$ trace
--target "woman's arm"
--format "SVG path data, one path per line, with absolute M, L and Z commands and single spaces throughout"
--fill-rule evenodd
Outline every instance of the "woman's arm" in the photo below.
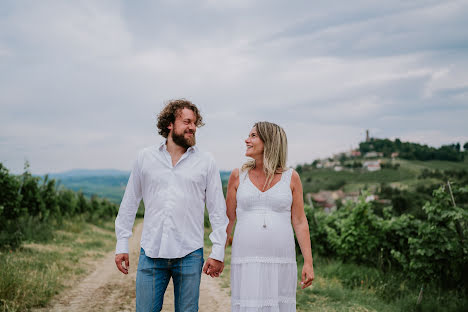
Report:
M 237 189 L 239 185 L 239 168 L 235 168 L 231 173 L 228 183 L 226 199 L 227 214 L 229 221 L 226 232 L 227 232 L 227 236 L 226 247 L 228 244 L 228 242 L 232 234 L 232 230 L 234 226 L 236 219 L 236 210 L 237 204 L 236 197 Z
M 297 172 L 293 171 L 291 182 L 291 187 L 293 200 L 291 210 L 291 217 L 292 223 L 304 260 L 304 264 L 302 272 L 302 279 L 301 283 L 303 289 L 311 285 L 314 278 L 313 262 L 311 248 L 310 236 L 308 222 L 304 211 L 303 192 L 302 184 L 299 176 Z

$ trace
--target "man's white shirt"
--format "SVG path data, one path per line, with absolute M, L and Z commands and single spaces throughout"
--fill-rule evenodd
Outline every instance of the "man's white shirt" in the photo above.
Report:
M 132 229 L 139 204 L 142 198 L 145 206 L 145 212 L 141 246 L 149 258 L 180 258 L 203 246 L 205 203 L 207 208 L 211 225 L 213 230 L 209 237 L 213 244 L 211 253 L 209 257 L 220 261 L 224 260 L 224 248 L 226 240 L 226 229 L 228 222 L 219 171 L 211 155 L 200 151 L 197 147 L 189 147 L 174 167 L 164 142 L 158 146 L 154 146 L 143 149 L 138 155 L 133 167 L 115 223 L 115 229 L 117 238 L 116 253 L 128 253 L 128 240 L 132 234 Z

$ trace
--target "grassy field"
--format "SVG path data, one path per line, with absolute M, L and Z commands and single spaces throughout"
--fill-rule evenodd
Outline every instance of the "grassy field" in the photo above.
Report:
M 442 161 L 435 160 L 431 161 L 418 161 L 412 160 L 412 161 L 401 159 L 395 161 L 400 164 L 402 168 L 407 168 L 411 170 L 419 170 L 428 169 L 437 170 L 435 169 L 442 170 L 468 170 L 468 159 L 462 162 Z
M 304 193 L 312 192 L 314 193 L 323 190 L 334 190 L 342 188 L 346 192 L 358 191 L 364 189 L 373 189 L 379 187 L 383 182 L 402 189 L 412 189 L 423 183 L 433 183 L 439 181 L 428 179 L 424 181 L 417 179 L 423 169 L 436 170 L 468 170 L 468 161 L 462 162 L 436 161 L 411 161 L 400 159 L 392 161 L 387 159 L 383 161 L 393 164 L 398 164 L 401 166 L 397 169 L 384 168 L 379 171 L 371 172 L 365 171 L 359 168 L 354 170 L 346 169 L 337 172 L 332 169 L 314 169 L 303 170 L 300 174 L 304 189 Z
M 43 307 L 56 294 L 67 287 L 71 286 L 75 280 L 88 273 L 86 265 L 115 248 L 115 238 L 113 221 L 106 222 L 98 226 L 87 223 L 79 219 L 65 221 L 59 229 L 52 232 L 53 236 L 49 241 L 40 243 L 26 243 L 19 249 L 15 251 L 1 251 L 0 256 L 0 266 L 3 272 L 0 278 L 0 311 L 25 311 L 33 307 Z

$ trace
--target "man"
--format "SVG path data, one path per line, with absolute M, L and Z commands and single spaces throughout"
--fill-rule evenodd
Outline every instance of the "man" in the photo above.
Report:
M 118 268 L 123 274 L 128 274 L 129 263 L 128 244 L 139 203 L 143 199 L 145 206 L 144 222 L 136 282 L 136 311 L 161 311 L 164 294 L 171 276 L 174 286 L 175 312 L 183 312 L 198 311 L 199 288 L 202 268 L 204 272 L 212 277 L 219 276 L 223 269 L 224 249 L 226 238 L 227 217 L 219 172 L 212 157 L 198 150 L 195 138 L 196 129 L 203 125 L 202 118 L 197 107 L 185 99 L 170 101 L 158 116 L 158 124 L 159 134 L 166 138 L 166 142 L 142 150 L 138 156 L 131 173 L 115 224 L 117 240 L 115 261 Z M 203 267 L 204 208 L 206 204 L 213 230 L 209 237 L 213 244 L 211 253 Z

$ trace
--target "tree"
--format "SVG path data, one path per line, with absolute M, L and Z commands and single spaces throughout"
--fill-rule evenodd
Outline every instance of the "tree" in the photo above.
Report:
M 15 219 L 19 216 L 21 212 L 20 205 L 20 197 L 18 191 L 20 186 L 18 180 L 14 176 L 10 175 L 8 169 L 4 167 L 2 163 L 0 163 L 0 220 L 7 219 Z
M 58 199 L 55 180 L 54 179 L 50 180 L 49 179 L 48 175 L 46 175 L 43 180 L 43 183 L 40 190 L 41 194 L 42 201 L 44 204 L 43 218 L 46 219 L 51 216 L 57 217 L 61 216 L 60 208 L 58 204 Z
M 21 208 L 20 203 L 21 197 L 18 191 L 20 186 L 19 182 L 14 176 L 10 175 L 8 169 L 4 167 L 2 163 L 0 163 L 0 248 L 8 247 L 11 248 L 15 248 L 20 245 L 22 236 L 17 221 L 21 215 Z
M 465 289 L 468 285 L 467 280 L 463 278 L 468 271 L 468 249 L 465 240 L 468 216 L 468 211 L 458 206 L 452 201 L 450 193 L 453 191 L 455 198 L 468 192 L 468 187 L 453 187 L 447 190 L 445 187 L 441 187 L 434 191 L 432 200 L 424 205 L 423 209 L 427 216 L 427 222 L 420 223 L 417 237 L 411 237 L 408 239 L 410 260 L 409 269 L 414 278 L 429 281 L 437 277 L 443 284 L 451 286 L 464 284 Z

